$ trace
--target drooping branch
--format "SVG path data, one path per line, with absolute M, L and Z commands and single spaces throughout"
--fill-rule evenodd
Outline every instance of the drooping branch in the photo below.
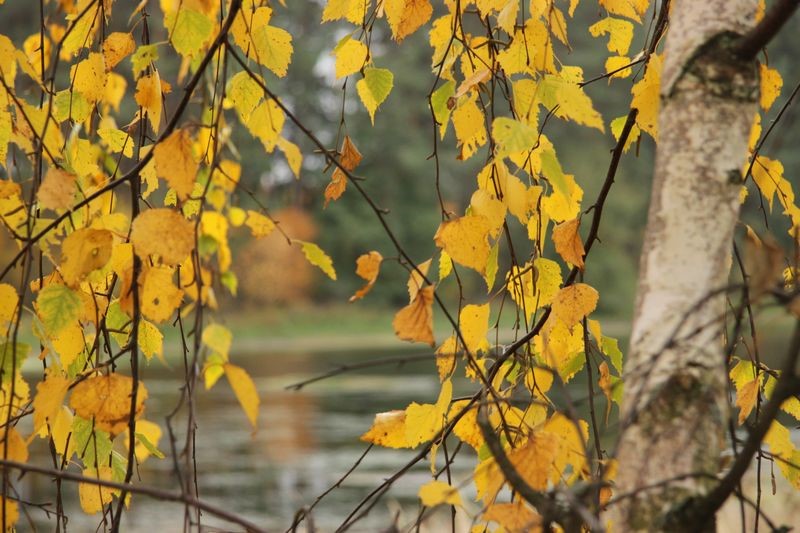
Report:
M 772 40 L 791 17 L 800 4 L 800 0 L 777 0 L 758 25 L 740 39 L 734 48 L 734 53 L 744 60 L 751 60 L 755 58 L 759 51 L 767 45 Z

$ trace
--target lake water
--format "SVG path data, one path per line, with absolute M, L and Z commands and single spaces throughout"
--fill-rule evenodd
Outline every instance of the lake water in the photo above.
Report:
M 225 508 L 271 530 L 285 531 L 298 509 L 308 504 L 338 480 L 368 447 L 358 437 L 370 427 L 374 413 L 405 407 L 410 401 L 435 402 L 439 386 L 433 360 L 396 364 L 347 373 L 290 392 L 288 385 L 327 371 L 341 364 L 423 353 L 408 347 L 392 349 L 305 353 L 234 354 L 231 361 L 246 368 L 255 381 L 262 402 L 257 429 L 254 433 L 224 377 L 210 390 L 197 390 L 197 456 L 201 499 Z M 313 511 L 314 525 L 323 531 L 334 531 L 356 503 L 412 457 L 415 451 L 374 448 L 344 483 L 325 498 Z M 398 481 L 390 493 L 351 531 L 376 531 L 389 525 L 398 503 L 409 508 L 404 520 L 413 522 L 416 516 L 416 488 L 430 478 L 429 463 L 423 462 Z M 183 526 L 183 505 L 134 496 L 130 511 L 123 516 L 123 531 L 181 531 Z M 164 416 L 174 408 L 183 384 L 182 369 L 169 370 L 153 359 L 143 376 L 149 393 L 144 417 L 164 425 Z M 178 491 L 170 459 L 149 458 L 139 470 L 141 483 Z M 64 491 L 70 531 L 95 531 L 101 515 L 87 516 L 80 511 L 75 484 Z M 18 483 L 24 498 L 37 503 L 53 501 L 54 485 L 46 476 L 29 474 Z M 31 443 L 32 461 L 46 465 L 51 462 L 42 439 Z M 29 508 L 38 530 L 49 531 L 55 528 L 40 509 Z M 204 514 L 203 522 L 216 531 L 241 529 Z M 165 433 L 158 447 L 166 453 L 170 450 Z M 179 424 L 178 443 L 182 444 L 186 424 Z M 19 530 L 31 528 L 22 517 Z

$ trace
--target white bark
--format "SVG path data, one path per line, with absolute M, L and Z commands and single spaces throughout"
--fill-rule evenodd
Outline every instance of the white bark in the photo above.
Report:
M 617 453 L 619 464 L 617 494 L 639 490 L 636 497 L 625 500 L 613 510 L 614 531 L 654 531 L 668 527 L 661 520 L 685 499 L 703 493 L 710 482 L 701 475 L 717 475 L 719 468 L 719 455 L 725 445 L 725 425 L 728 418 L 725 363 L 720 340 L 733 233 L 739 216 L 741 173 L 747 154 L 747 144 L 755 111 L 758 84 L 755 65 L 737 60 L 729 50 L 737 34 L 743 34 L 754 21 L 756 0 L 678 0 L 673 3 L 665 51 L 654 182 L 640 270 L 631 345 L 626 363 L 622 434 Z M 664 482 L 684 475 L 679 481 Z

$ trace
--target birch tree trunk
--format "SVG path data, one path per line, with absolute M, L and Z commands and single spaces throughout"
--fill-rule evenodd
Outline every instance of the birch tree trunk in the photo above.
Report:
M 720 454 L 726 445 L 725 432 L 728 419 L 727 376 L 721 340 L 733 234 L 739 214 L 742 169 L 747 157 L 748 140 L 756 108 L 759 82 L 755 63 L 738 59 L 732 51 L 735 40 L 753 26 L 757 0 L 673 0 L 665 50 L 654 183 L 642 256 L 630 349 L 626 364 L 622 432 L 618 449 L 617 494 L 636 493 L 613 508 L 614 531 L 715 530 L 713 517 L 705 524 L 677 525 L 667 522 L 687 499 L 704 494 L 720 470 Z

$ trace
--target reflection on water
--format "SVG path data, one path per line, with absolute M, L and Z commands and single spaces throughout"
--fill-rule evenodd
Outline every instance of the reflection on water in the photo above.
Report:
M 201 499 L 233 511 L 271 530 L 286 530 L 298 508 L 307 505 L 341 477 L 367 447 L 357 439 L 371 425 L 373 413 L 405 407 L 410 401 L 435 402 L 439 386 L 432 360 L 396 365 L 340 375 L 293 392 L 284 387 L 344 363 L 413 353 L 406 347 L 403 352 L 369 351 L 339 353 L 239 355 L 232 360 L 247 369 L 256 383 L 262 402 L 258 431 L 253 433 L 228 384 L 222 378 L 211 391 L 197 390 L 197 455 Z M 325 498 L 314 511 L 314 524 L 323 531 L 333 530 L 368 492 L 413 457 L 412 451 L 374 448 L 344 484 Z M 122 521 L 123 531 L 181 531 L 183 523 L 183 506 L 136 496 Z M 176 405 L 182 383 L 182 370 L 170 370 L 154 360 L 143 376 L 149 392 L 145 417 L 164 426 L 164 417 Z M 170 457 L 163 460 L 151 458 L 137 472 L 142 483 L 177 491 Z M 387 502 L 415 503 L 415 488 L 430 476 L 427 463 L 423 463 L 399 481 L 389 494 Z M 54 502 L 55 484 L 44 476 L 28 475 L 18 483 L 24 499 L 37 503 Z M 79 509 L 76 487 L 64 488 L 70 531 L 95 531 L 100 515 L 86 516 Z M 373 531 L 388 525 L 390 513 L 386 503 L 380 503 L 365 521 L 358 524 L 355 531 Z M 50 461 L 43 439 L 31 443 L 32 461 L 45 465 Z M 29 508 L 39 530 L 53 531 L 55 523 L 37 508 Z M 203 522 L 210 526 L 227 526 L 224 522 L 205 515 Z M 178 423 L 178 444 L 183 442 L 185 429 Z M 159 446 L 166 453 L 170 448 L 164 435 Z

